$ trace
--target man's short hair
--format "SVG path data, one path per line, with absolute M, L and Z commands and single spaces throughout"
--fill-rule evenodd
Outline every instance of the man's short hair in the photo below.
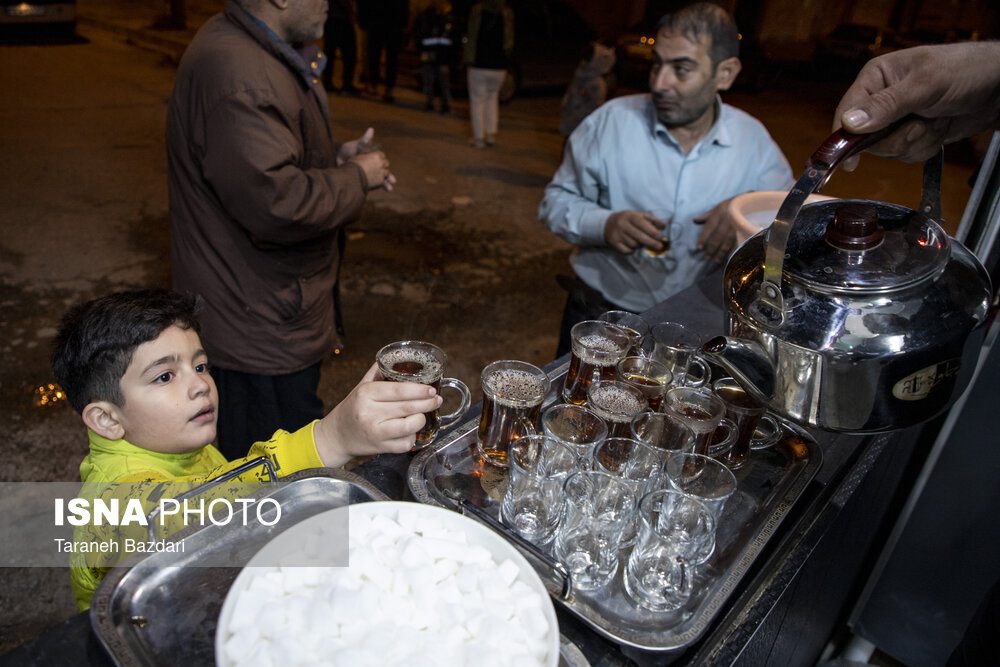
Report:
M 106 400 L 120 407 L 125 405 L 120 381 L 131 362 L 135 350 L 139 345 L 156 339 L 164 330 L 173 325 L 199 332 L 200 328 L 196 319 L 199 303 L 195 297 L 161 289 L 142 289 L 114 293 L 73 307 L 63 317 L 51 352 L 51 364 L 57 380 L 74 409 L 80 414 L 91 401 Z
M 678 10 L 662 17 L 657 26 L 657 32 L 664 29 L 681 34 L 695 42 L 707 36 L 710 42 L 709 54 L 714 69 L 722 61 L 732 57 L 738 57 L 740 36 L 735 21 L 731 14 L 719 5 L 709 2 L 698 2 L 684 6 Z

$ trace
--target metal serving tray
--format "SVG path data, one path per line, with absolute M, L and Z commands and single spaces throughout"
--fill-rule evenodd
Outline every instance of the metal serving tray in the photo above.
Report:
M 160 553 L 130 557 L 114 568 L 103 579 L 92 600 L 90 618 L 94 632 L 115 662 L 120 665 L 214 665 L 214 642 L 219 613 L 231 585 L 241 570 L 237 567 L 209 567 L 195 566 L 199 561 L 212 560 L 213 555 L 224 554 L 228 562 L 245 563 L 273 537 L 299 521 L 324 511 L 350 504 L 389 499 L 357 474 L 335 469 L 321 468 L 301 471 L 281 479 L 280 486 L 262 488 L 255 498 L 272 497 L 280 503 L 283 520 L 270 527 L 252 521 L 247 527 L 209 525 L 203 528 L 191 527 L 179 532 L 168 541 L 186 542 L 184 553 Z
M 709 626 L 820 467 L 822 455 L 817 443 L 801 428 L 782 421 L 782 436 L 772 448 L 752 451 L 748 463 L 735 472 L 738 483 L 737 492 L 729 499 L 718 522 L 717 547 L 711 558 L 699 568 L 690 602 L 677 611 L 656 613 L 640 608 L 627 596 L 622 583 L 623 558 L 614 581 L 603 590 L 592 592 L 566 592 L 559 570 L 528 552 L 529 558 L 555 601 L 603 636 L 619 644 L 656 652 L 679 652 L 695 642 Z M 472 505 L 481 510 L 468 513 L 497 529 L 517 544 L 519 537 L 489 518 L 498 518 L 500 503 L 506 484 L 506 475 L 494 466 L 484 466 L 475 452 L 478 418 L 464 423 L 420 453 L 412 461 L 407 475 L 410 488 L 417 500 L 462 511 Z M 569 364 L 564 364 L 549 372 L 551 387 L 543 407 L 561 401 L 558 395 Z

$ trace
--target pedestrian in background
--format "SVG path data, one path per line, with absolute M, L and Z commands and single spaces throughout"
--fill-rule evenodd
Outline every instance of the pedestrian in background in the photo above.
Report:
M 383 102 L 394 103 L 393 91 L 396 83 L 398 67 L 398 60 L 403 41 L 403 33 L 409 18 L 409 0 L 363 0 L 362 4 L 371 5 L 373 20 L 369 29 L 368 42 L 369 77 L 372 92 L 377 93 L 377 86 L 382 81 L 380 73 L 380 63 L 383 50 L 385 53 L 385 72 Z
M 354 84 L 354 77 L 357 53 L 354 24 L 355 16 L 354 0 L 328 0 L 328 14 L 324 29 L 324 47 L 329 62 L 323 73 L 324 88 L 328 91 L 340 92 L 351 95 L 357 95 L 359 91 Z M 334 54 L 339 49 L 342 63 L 342 85 L 338 90 L 333 84 Z
M 470 10 L 468 21 L 464 54 L 464 62 L 467 67 L 467 77 L 471 120 L 473 135 L 470 143 L 477 148 L 494 145 L 498 131 L 499 109 L 499 94 L 509 66 L 514 43 L 514 13 L 504 0 L 480 0 Z
M 371 29 L 376 19 L 374 4 L 368 0 L 360 0 L 358 7 L 357 17 L 358 31 L 358 51 L 361 67 L 360 80 L 365 86 L 365 92 L 374 95 L 375 91 L 370 70 L 370 37 Z
M 420 56 L 422 70 L 423 90 L 425 97 L 425 111 L 432 111 L 434 106 L 435 86 L 440 90 L 441 102 L 441 113 L 449 113 L 451 104 L 450 77 L 450 65 L 453 57 L 454 21 L 451 4 L 446 0 L 432 0 L 429 6 L 417 16 L 414 27 L 414 34 Z
M 579 124 L 592 112 L 607 100 L 608 90 L 607 76 L 615 65 L 616 59 L 614 49 L 597 42 L 592 42 L 587 49 L 562 100 L 559 130 L 564 137 L 568 137 Z

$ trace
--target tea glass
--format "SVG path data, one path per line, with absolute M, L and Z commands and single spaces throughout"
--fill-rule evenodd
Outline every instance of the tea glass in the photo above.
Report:
M 706 361 L 698 355 L 702 344 L 701 337 L 683 325 L 673 322 L 661 322 L 652 328 L 653 345 L 652 358 L 664 364 L 672 372 L 674 386 L 703 387 L 710 381 L 711 371 Z
M 502 360 L 489 363 L 480 374 L 483 394 L 482 411 L 478 430 L 477 449 L 486 462 L 499 467 L 507 467 L 508 449 L 511 442 L 518 438 L 536 433 L 541 407 L 549 388 L 550 382 L 544 371 L 529 363 L 513 360 Z
M 727 500 L 736 492 L 737 484 L 734 474 L 723 464 L 707 456 L 693 453 L 673 455 L 664 465 L 664 475 L 670 488 L 698 499 L 707 506 L 717 523 Z
M 376 361 L 380 372 L 384 380 L 398 382 L 413 382 L 430 385 L 440 394 L 443 387 L 457 390 L 460 395 L 460 406 L 451 413 L 441 415 L 437 409 L 431 412 L 425 413 L 425 424 L 416 435 L 414 450 L 423 448 L 431 443 L 439 431 L 452 425 L 464 415 L 470 405 L 471 397 L 468 387 L 459 379 L 442 377 L 447 360 L 447 355 L 442 349 L 430 343 L 421 341 L 396 341 L 385 346 L 376 353 Z
M 607 438 L 608 428 L 604 420 L 585 407 L 566 403 L 553 405 L 546 409 L 542 415 L 542 427 L 545 434 L 571 447 L 583 463 L 589 467 L 594 448 Z
M 587 399 L 587 392 L 592 383 L 601 379 L 610 380 L 614 378 L 616 363 L 627 355 L 630 344 L 630 340 L 624 329 L 616 325 L 595 320 L 585 320 L 574 325 L 571 330 L 572 350 L 569 366 L 562 390 L 562 397 L 565 402 L 578 405 L 585 403 Z
M 633 386 L 640 390 L 646 398 L 650 410 L 654 412 L 658 411 L 667 390 L 671 386 L 672 375 L 665 365 L 648 357 L 636 356 L 627 356 L 616 364 L 617 379 Z
M 646 494 L 640 501 L 637 514 L 640 522 L 639 536 L 625 566 L 623 581 L 627 594 L 642 607 L 654 612 L 673 611 L 683 606 L 690 598 L 695 567 L 709 558 L 715 546 L 715 519 L 703 502 L 672 490 L 657 490 Z
M 613 380 L 599 380 L 591 385 L 587 393 L 587 406 L 598 416 L 605 421 L 608 427 L 608 437 L 631 437 L 630 424 L 634 415 L 648 410 L 648 404 L 644 395 L 632 385 L 624 382 Z
M 617 572 L 619 557 L 619 544 L 622 534 L 636 507 L 635 495 L 627 483 L 621 478 L 597 471 L 577 471 L 568 477 L 563 485 L 564 513 L 556 532 L 554 552 L 559 561 L 566 567 L 572 578 L 574 588 L 583 591 L 599 589 L 609 583 Z
M 708 388 L 673 387 L 667 391 L 663 405 L 665 411 L 682 419 L 691 429 L 695 435 L 695 444 L 692 451 L 701 454 L 705 454 L 714 433 L 725 414 L 725 403 Z
M 555 532 L 562 515 L 562 489 L 565 479 L 576 470 L 578 461 L 575 452 L 566 445 L 553 438 L 542 435 L 532 435 L 517 439 L 509 447 L 509 481 L 501 506 L 501 521 L 527 540 L 539 546 L 545 546 L 554 538 Z
M 641 316 L 624 310 L 605 311 L 597 320 L 614 324 L 624 329 L 629 336 L 630 340 L 629 356 L 647 356 L 651 345 L 649 337 L 651 331 L 649 323 Z
M 696 438 L 694 433 L 684 420 L 670 413 L 662 412 L 645 412 L 634 416 L 631 423 L 631 429 L 632 437 L 652 447 L 660 453 L 661 461 L 676 453 L 690 452 L 694 446 Z
M 720 378 L 713 383 L 713 389 L 715 393 L 725 404 L 726 416 L 736 424 L 737 434 L 734 444 L 728 455 L 721 460 L 734 470 L 739 468 L 745 464 L 749 457 L 751 442 L 761 420 L 767 412 L 766 406 L 762 405 L 753 398 L 732 378 Z
M 595 449 L 593 457 L 594 469 L 619 477 L 628 484 L 637 498 L 641 498 L 644 493 L 660 482 L 662 463 L 661 455 L 655 449 L 632 438 L 608 438 Z M 638 516 L 633 514 L 624 530 L 620 543 L 620 548 L 626 548 L 634 544 L 638 531 Z
M 738 433 L 737 424 L 725 416 L 715 430 L 709 443 L 707 450 L 707 455 L 713 458 L 729 465 L 727 458 L 735 445 Z M 735 469 L 730 465 L 730 469 Z

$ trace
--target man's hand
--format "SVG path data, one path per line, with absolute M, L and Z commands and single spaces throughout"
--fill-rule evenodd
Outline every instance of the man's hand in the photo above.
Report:
M 605 222 L 604 235 L 607 244 L 614 249 L 624 254 L 629 254 L 640 247 L 644 247 L 656 252 L 662 252 L 664 247 L 660 239 L 660 232 L 666 224 L 649 213 L 629 210 L 612 213 Z
M 705 214 L 694 219 L 695 224 L 704 225 L 697 242 L 697 248 L 704 250 L 706 256 L 718 263 L 726 261 L 737 244 L 737 236 L 736 227 L 728 211 L 731 199 L 727 199 L 718 204 Z
M 911 114 L 920 117 L 906 122 L 889 136 L 868 149 L 871 153 L 908 162 L 924 161 L 936 154 L 942 144 L 952 142 L 997 125 L 1000 108 L 1000 42 L 970 42 L 966 43 L 917 47 L 889 53 L 869 61 L 863 68 L 838 105 L 833 124 L 834 130 L 842 126 L 852 133 L 871 133 Z M 851 170 L 857 165 L 857 155 L 844 162 L 844 169 Z
M 337 155 L 337 165 L 341 166 L 348 162 L 354 162 L 360 166 L 366 175 L 369 190 L 383 188 L 387 191 L 392 191 L 397 179 L 389 170 L 389 162 L 384 153 L 378 149 L 373 142 L 374 134 L 374 129 L 369 127 L 359 139 L 343 143 Z
M 415 435 L 425 424 L 424 413 L 433 411 L 441 405 L 442 399 L 431 386 L 409 382 L 390 382 L 381 380 L 376 363 L 368 371 L 347 397 L 314 426 L 314 436 L 318 453 L 326 466 L 334 467 L 342 465 L 354 457 L 384 453 L 402 453 L 410 450 L 415 442 Z

